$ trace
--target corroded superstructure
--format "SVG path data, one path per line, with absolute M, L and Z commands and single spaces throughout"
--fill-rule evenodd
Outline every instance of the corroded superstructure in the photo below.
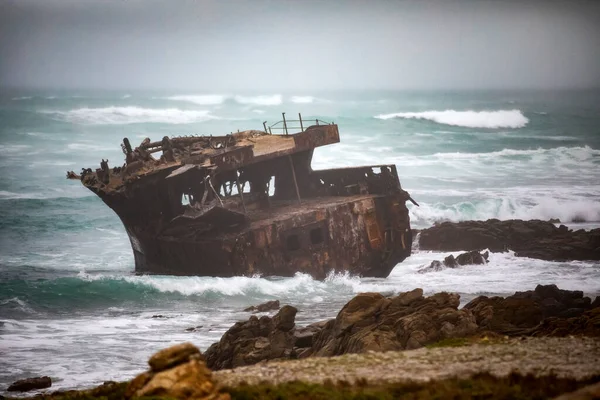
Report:
M 298 133 L 290 133 L 290 121 L 283 121 L 284 133 L 272 134 L 273 126 L 221 136 L 165 137 L 156 143 L 146 139 L 133 150 L 127 138 L 121 144 L 127 160 L 122 167 L 110 168 L 104 159 L 97 170 L 83 169 L 81 176 L 69 171 L 68 178 L 78 179 L 115 211 L 122 221 L 129 236 L 135 259 L 136 273 L 209 276 L 264 275 L 290 276 L 301 271 L 321 280 L 331 271 L 344 271 L 363 276 L 386 277 L 396 265 L 410 255 L 412 239 L 408 211 L 405 202 L 413 199 L 401 188 L 395 164 L 312 171 L 311 164 L 313 150 L 317 147 L 339 142 L 338 126 L 316 120 L 308 128 L 300 116 Z

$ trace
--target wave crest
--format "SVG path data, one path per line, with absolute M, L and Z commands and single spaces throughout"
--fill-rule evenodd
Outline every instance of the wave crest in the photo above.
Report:
M 414 112 L 404 112 L 388 114 L 381 114 L 374 117 L 383 120 L 398 118 L 405 119 L 418 119 L 429 120 L 441 124 L 473 128 L 521 128 L 527 125 L 529 121 L 520 110 L 515 109 L 511 110 L 481 111 L 458 111 L 454 110 L 436 111 Z
M 237 95 L 233 98 L 237 103 L 244 104 L 262 105 L 265 106 L 280 105 L 282 102 L 282 96 L 278 94 L 274 95 L 270 95 L 248 96 Z
M 468 201 L 448 205 L 440 203 L 432 204 L 421 202 L 419 207 L 411 207 L 410 212 L 411 220 L 415 226 L 430 226 L 436 222 L 449 221 L 456 222 L 470 220 L 484 220 L 496 218 L 501 220 L 516 219 L 528 220 L 533 219 L 547 220 L 558 218 L 562 223 L 583 222 L 600 222 L 600 204 L 593 200 L 572 200 L 568 201 L 548 198 L 541 198 L 536 201 L 506 197 L 502 198 Z
M 153 109 L 130 106 L 124 107 L 113 107 L 93 108 L 80 108 L 67 111 L 39 111 L 42 113 L 52 115 L 59 119 L 72 123 L 94 125 L 109 125 L 124 124 L 147 123 L 187 124 L 205 121 L 219 118 L 212 115 L 206 110 L 183 110 L 175 108 Z

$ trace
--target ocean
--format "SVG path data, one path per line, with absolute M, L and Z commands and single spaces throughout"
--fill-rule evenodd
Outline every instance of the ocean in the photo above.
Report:
M 345 302 L 360 292 L 375 291 L 390 294 L 422 287 L 427 295 L 444 290 L 460 293 L 462 304 L 479 295 L 507 295 L 543 284 L 557 284 L 561 289 L 582 290 L 589 296 L 600 295 L 600 262 L 552 262 L 516 257 L 511 253 L 491 254 L 489 264 L 421 274 L 416 271 L 448 253 L 422 252 L 414 242 L 414 255 L 398 265 L 387 279 L 361 278 L 335 273 L 322 282 L 301 274 L 291 278 L 257 276 L 226 278 L 200 277 L 136 276 L 129 242 L 119 218 L 79 182 L 66 180 L 66 171 L 98 166 L 103 157 L 112 168 L 125 162 L 119 143 L 127 136 L 135 146 L 147 136 L 156 141 L 167 135 L 220 134 L 263 127 L 263 121 L 277 122 L 285 111 L 287 118 L 321 119 L 339 124 L 341 143 L 316 149 L 313 162 L 314 169 L 388 163 L 396 164 L 402 185 L 421 206 L 409 204 L 412 226 L 421 229 L 439 221 L 557 218 L 573 229 L 588 229 L 600 226 L 600 91 L 423 91 L 419 92 L 355 91 L 296 93 L 210 93 L 74 91 L 6 91 L 0 92 L 0 392 L 18 378 L 51 375 L 54 389 L 88 387 L 109 380 L 127 380 L 145 369 L 149 355 L 172 344 L 189 341 L 204 350 L 237 321 L 249 318 L 243 308 L 274 299 L 298 307 L 297 323 L 304 324 L 334 317 Z

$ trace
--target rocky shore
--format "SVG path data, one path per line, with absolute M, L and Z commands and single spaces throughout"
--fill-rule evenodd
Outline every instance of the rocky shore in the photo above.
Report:
M 592 300 L 579 291 L 562 290 L 554 285 L 538 285 L 534 290 L 516 293 L 506 298 L 479 296 L 459 310 L 460 295 L 449 293 L 438 293 L 425 297 L 421 288 L 389 297 L 376 293 L 362 293 L 350 300 L 333 319 L 303 327 L 295 325 L 296 308 L 285 304 L 272 317 L 251 315 L 248 320 L 234 324 L 219 340 L 203 353 L 189 342 L 156 353 L 149 361 L 149 369 L 129 382 L 109 383 L 87 391 L 71 391 L 39 396 L 52 399 L 124 398 L 228 399 L 273 398 L 364 398 L 366 391 L 376 398 L 393 398 L 388 394 L 408 391 L 416 398 L 447 397 L 470 398 L 470 388 L 476 387 L 491 394 L 485 398 L 545 398 L 560 395 L 600 381 L 600 298 Z M 600 393 L 592 387 L 587 389 L 592 398 Z M 520 388 L 518 393 L 513 392 L 515 384 Z
M 425 297 L 421 288 L 389 298 L 377 293 L 363 293 L 356 296 L 343 307 L 336 318 L 304 327 L 295 327 L 296 307 L 283 306 L 273 317 L 252 315 L 247 321 L 237 323 L 228 330 L 219 341 L 208 348 L 204 354 L 208 366 L 214 370 L 226 369 L 255 364 L 262 361 L 318 357 L 328 357 L 352 353 L 395 351 L 415 349 L 446 339 L 462 338 L 484 333 L 505 336 L 551 336 L 584 335 L 594 337 L 600 337 L 600 297 L 593 301 L 580 291 L 561 290 L 555 285 L 538 285 L 534 290 L 516 293 L 506 298 L 479 296 L 459 310 L 460 296 L 452 293 L 438 293 Z
M 585 260 L 600 260 L 600 228 L 587 231 L 582 229 L 574 231 L 563 225 L 557 226 L 551 222 L 536 220 L 510 220 L 502 221 L 495 219 L 483 221 L 444 222 L 422 230 L 414 230 L 413 237 L 418 236 L 418 245 L 421 250 L 452 251 L 467 251 L 488 249 L 492 252 L 500 252 L 510 250 L 514 251 L 516 256 L 533 258 L 552 261 Z
M 478 296 L 461 308 L 459 294 L 442 292 L 428 296 L 419 288 L 390 297 L 377 293 L 360 293 L 346 303 L 335 318 L 297 327 L 295 320 L 298 309 L 275 300 L 245 309 L 250 315 L 248 320 L 237 322 L 203 353 L 189 342 L 160 351 L 149 360 L 149 369 L 129 382 L 111 382 L 85 391 L 49 392 L 50 378 L 44 377 L 15 382 L 10 390 L 47 390 L 37 397 L 45 399 L 110 399 L 159 398 L 223 400 L 234 399 L 339 399 L 355 398 L 390 399 L 405 396 L 417 399 L 442 398 L 523 398 L 600 399 L 600 296 L 592 300 L 580 291 L 561 290 L 555 285 L 538 285 L 535 289 L 503 297 Z M 574 260 L 600 260 L 600 229 L 575 231 L 545 221 L 490 220 L 440 224 L 414 233 L 421 250 L 468 251 L 457 256 L 450 255 L 442 261 L 435 261 L 418 272 L 425 273 L 472 264 L 486 264 L 490 252 L 514 251 L 515 255 L 555 261 Z

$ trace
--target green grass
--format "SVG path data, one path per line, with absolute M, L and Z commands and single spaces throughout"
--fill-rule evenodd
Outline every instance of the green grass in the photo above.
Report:
M 465 346 L 471 344 L 471 340 L 470 342 L 467 338 L 446 338 L 434 343 L 424 346 L 427 348 L 431 348 L 452 347 L 456 347 Z
M 551 398 L 560 394 L 573 391 L 583 386 L 600 381 L 600 375 L 583 382 L 551 376 L 539 378 L 514 374 L 504 378 L 496 378 L 486 373 L 477 375 L 469 379 L 451 379 L 426 383 L 417 383 L 411 382 L 371 386 L 362 381 L 355 385 L 326 383 L 322 384 L 310 384 L 299 382 L 294 382 L 277 385 L 263 384 L 250 386 L 246 385 L 225 389 L 231 394 L 232 400 L 341 400 L 365 400 L 422 399 L 513 399 L 517 400 Z
M 363 380 L 352 385 L 344 382 L 338 383 L 327 382 L 323 384 L 313 384 L 296 382 L 274 385 L 265 383 L 256 385 L 243 385 L 223 390 L 230 393 L 232 400 L 376 400 L 409 399 L 417 400 L 434 399 L 488 399 L 493 400 L 506 399 L 517 400 L 550 398 L 573 391 L 590 384 L 600 382 L 600 375 L 581 381 L 553 376 L 535 377 L 531 375 L 525 376 L 515 373 L 503 378 L 497 378 L 487 373 L 482 373 L 467 379 L 449 379 L 425 383 L 409 382 L 391 384 L 371 385 Z M 35 396 L 34 399 L 45 400 L 123 400 L 127 382 L 103 385 L 89 391 L 73 391 Z M 167 400 L 167 397 L 144 397 L 139 400 Z

